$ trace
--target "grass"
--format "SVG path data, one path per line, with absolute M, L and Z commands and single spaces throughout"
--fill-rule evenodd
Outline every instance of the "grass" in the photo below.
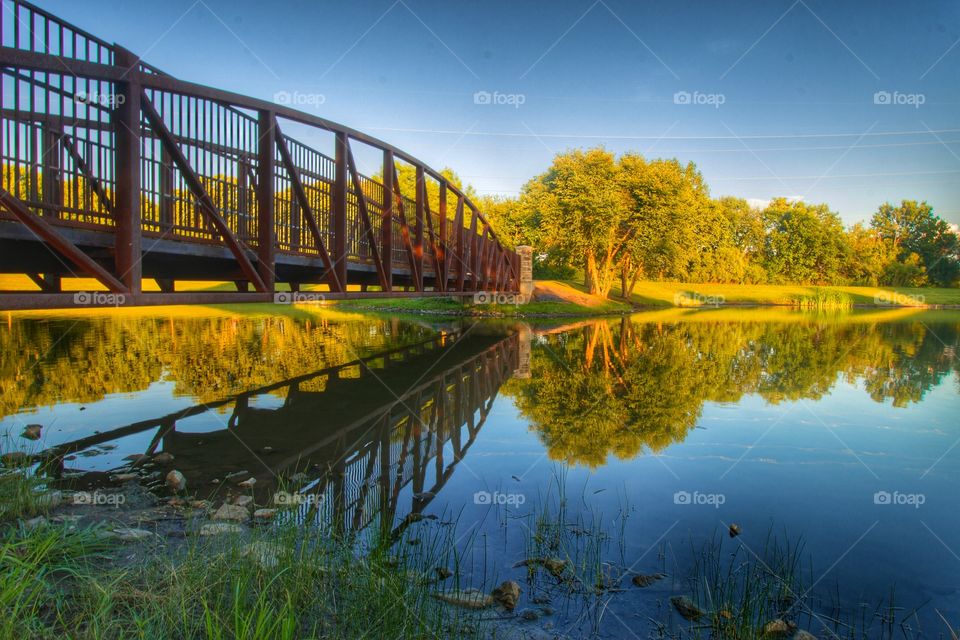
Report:
M 685 283 L 644 281 L 637 284 L 630 298 L 631 303 L 647 306 L 713 306 L 717 304 L 766 305 L 777 305 L 810 308 L 841 308 L 864 305 L 885 307 L 892 306 L 960 305 L 960 288 L 915 288 L 891 287 L 714 284 L 689 284 Z M 618 286 L 610 293 L 613 299 L 621 298 L 620 290 Z M 570 286 L 583 290 L 582 283 L 568 282 Z
M 430 313 L 485 316 L 484 315 L 528 317 L 526 316 L 584 316 L 605 315 L 628 312 L 631 307 L 623 302 L 612 300 L 587 305 L 561 299 L 553 300 L 532 301 L 522 305 L 506 304 L 473 304 L 473 300 L 448 297 L 430 297 L 428 298 L 408 298 L 345 300 L 336 303 L 336 308 L 345 310 L 368 311 L 386 311 L 400 313 Z
M 434 553 L 438 547 L 381 544 L 359 551 L 354 541 L 344 541 L 327 531 L 288 521 L 273 527 L 209 539 L 191 538 L 179 549 L 163 549 L 158 539 L 151 543 L 153 550 L 135 549 L 136 562 L 128 563 L 107 554 L 103 533 L 95 528 L 72 531 L 54 523 L 31 530 L 8 527 L 0 541 L 0 605 L 5 613 L 0 623 L 0 638 L 45 637 L 98 638 L 222 638 L 263 639 L 384 637 L 393 638 L 447 637 L 446 631 L 456 626 L 462 638 L 473 635 L 469 617 L 439 606 L 429 595 L 437 588 L 428 578 L 442 555 Z M 123 556 L 131 549 L 119 549 Z

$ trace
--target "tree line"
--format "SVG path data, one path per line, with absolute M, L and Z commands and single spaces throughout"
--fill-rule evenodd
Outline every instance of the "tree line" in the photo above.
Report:
M 918 286 L 954 287 L 960 285 L 960 245 L 957 234 L 927 203 L 909 200 L 881 205 L 868 223 L 845 228 L 838 214 L 825 205 L 776 197 L 761 209 L 738 197 L 712 198 L 702 175 L 693 163 L 683 164 L 675 159 L 648 159 L 637 153 L 614 154 L 600 147 L 557 154 L 548 170 L 525 183 L 518 198 L 482 197 L 479 205 L 506 244 L 535 246 L 535 276 L 571 278 L 581 273 L 589 292 L 606 297 L 616 283 L 628 293 L 640 279 L 719 283 Z

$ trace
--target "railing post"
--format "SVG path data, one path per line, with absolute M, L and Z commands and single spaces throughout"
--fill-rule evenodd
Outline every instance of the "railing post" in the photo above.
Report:
M 347 213 L 348 183 L 348 138 L 346 132 L 335 132 L 335 176 L 333 188 L 330 227 L 332 247 L 330 252 L 334 271 L 342 287 L 343 291 L 347 291 Z
M 448 272 L 447 249 L 447 184 L 445 180 L 440 180 L 439 185 L 438 217 L 439 219 L 438 231 L 439 241 L 436 247 L 439 255 L 437 256 L 440 266 L 441 273 L 436 275 L 435 282 L 439 282 L 439 291 L 447 291 Z
M 464 291 L 465 274 L 466 266 L 466 248 L 464 234 L 464 199 L 462 195 L 458 195 L 458 200 L 457 209 L 454 222 L 456 236 L 455 240 L 457 261 L 455 265 L 457 270 L 456 290 L 460 292 Z
M 423 235 L 425 210 L 426 190 L 424 175 L 424 170 L 422 166 L 417 165 L 416 170 L 416 185 L 415 192 L 416 196 L 415 217 L 415 233 L 414 244 L 417 269 L 417 280 L 416 287 L 417 291 L 423 291 L 424 279 L 423 275 L 424 255 Z
M 392 150 L 386 149 L 383 153 L 383 198 L 381 228 L 381 259 L 385 273 L 388 291 L 392 291 L 393 243 L 393 223 L 395 196 L 394 191 L 394 158 Z
M 42 129 L 43 148 L 42 153 L 42 192 L 43 202 L 53 208 L 49 215 L 53 217 L 59 217 L 62 198 L 61 151 L 58 132 L 49 125 L 44 125 Z
M 275 265 L 276 253 L 275 230 L 275 163 L 276 138 L 273 113 L 268 110 L 261 110 L 258 114 L 257 196 L 257 205 L 258 273 L 269 291 L 275 290 Z
M 135 55 L 117 46 L 114 63 L 126 72 L 125 79 L 117 83 L 115 89 L 118 93 L 113 119 L 116 140 L 115 159 L 116 193 L 115 212 L 115 268 L 119 280 L 129 292 L 135 294 L 141 292 L 142 268 L 141 264 L 140 149 L 141 86 L 138 81 L 139 73 L 139 60 Z
M 477 234 L 478 216 L 475 208 L 471 205 L 470 248 L 469 262 L 471 273 L 471 282 L 469 290 L 478 291 L 478 250 L 479 238 Z

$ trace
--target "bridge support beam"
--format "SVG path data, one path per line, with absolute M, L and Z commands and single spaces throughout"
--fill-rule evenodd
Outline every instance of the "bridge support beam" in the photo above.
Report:
M 275 260 L 276 254 L 274 221 L 275 193 L 274 163 L 276 143 L 275 120 L 271 111 L 261 110 L 258 115 L 257 204 L 258 218 L 257 247 L 258 261 L 258 273 L 269 291 L 274 291 L 276 282 L 275 269 Z
M 115 56 L 115 63 L 130 72 L 124 81 L 117 83 L 118 99 L 113 118 L 116 141 L 115 163 L 116 191 L 114 212 L 115 218 L 115 271 L 123 285 L 134 295 L 142 290 L 141 242 L 141 219 L 140 196 L 141 191 L 140 160 L 140 147 L 141 87 L 137 81 L 139 60 L 134 54 L 118 47 Z

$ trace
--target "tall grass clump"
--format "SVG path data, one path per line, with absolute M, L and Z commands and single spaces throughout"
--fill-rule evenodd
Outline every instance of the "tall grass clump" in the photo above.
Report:
M 824 310 L 831 309 L 845 309 L 852 308 L 854 304 L 852 298 L 848 293 L 831 288 L 819 287 L 814 287 L 812 294 L 803 294 L 794 298 L 794 304 L 800 308 Z

